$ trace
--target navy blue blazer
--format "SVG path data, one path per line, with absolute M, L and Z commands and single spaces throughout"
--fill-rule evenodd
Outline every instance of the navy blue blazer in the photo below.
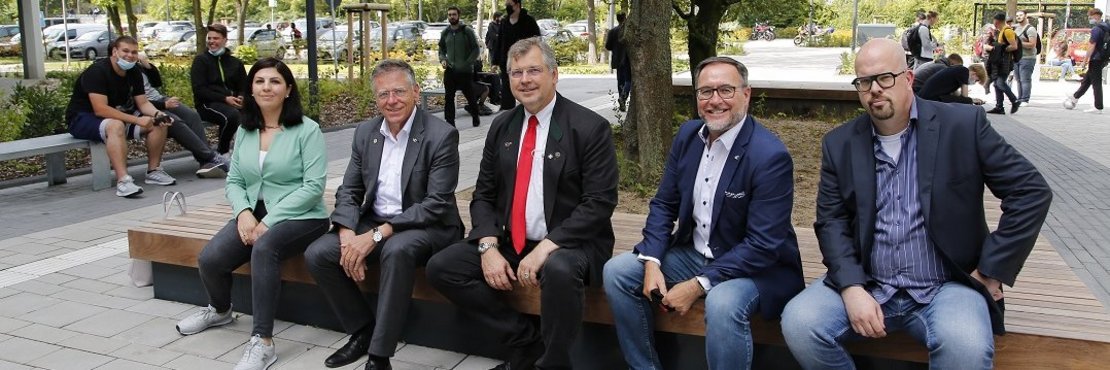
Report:
M 1049 210 L 1052 192 L 1045 180 L 1033 165 L 1011 146 L 990 125 L 982 108 L 974 106 L 933 102 L 917 98 L 918 119 L 915 134 L 917 139 L 918 179 L 921 206 L 928 236 L 955 281 L 977 289 L 988 303 L 994 331 L 998 335 L 1005 332 L 1003 318 L 1004 304 L 993 300 L 984 287 L 969 275 L 975 269 L 1011 287 L 1032 249 Z M 828 271 L 825 284 L 838 291 L 853 285 L 864 285 L 871 282 L 871 255 L 874 245 L 876 202 L 876 178 L 872 120 L 865 114 L 830 131 L 823 140 L 823 152 L 814 228 Z M 988 230 L 983 203 L 985 185 L 1000 200 L 1003 212 L 995 232 Z
M 778 318 L 786 303 L 804 287 L 801 264 L 796 235 L 791 223 L 794 184 L 792 159 L 783 143 L 773 134 L 749 116 L 737 136 L 723 170 L 714 199 L 709 244 L 715 258 L 698 273 L 715 285 L 734 278 L 751 278 L 759 291 L 760 312 L 765 319 Z M 694 227 L 692 195 L 695 180 L 705 145 L 698 133 L 704 125 L 703 120 L 692 120 L 682 125 L 671 147 L 657 194 L 651 201 L 642 241 L 633 248 L 638 253 L 662 260 L 666 250 L 673 247 L 692 248 Z M 677 219 L 678 229 L 673 227 Z

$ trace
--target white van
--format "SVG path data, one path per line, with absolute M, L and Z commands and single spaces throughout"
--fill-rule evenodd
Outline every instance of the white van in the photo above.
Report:
M 87 33 L 108 30 L 108 26 L 101 24 L 89 24 L 75 23 L 73 24 L 49 26 L 43 30 L 43 40 L 44 44 L 57 41 L 63 41 L 66 39 L 74 39 Z

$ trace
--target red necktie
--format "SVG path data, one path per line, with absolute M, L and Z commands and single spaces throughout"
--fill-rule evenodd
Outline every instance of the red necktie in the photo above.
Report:
M 522 143 L 518 159 L 513 198 L 510 223 L 513 246 L 518 255 L 524 248 L 526 237 L 526 208 L 533 161 L 533 154 L 536 144 L 536 132 L 539 121 L 533 114 L 528 121 L 528 127 Z

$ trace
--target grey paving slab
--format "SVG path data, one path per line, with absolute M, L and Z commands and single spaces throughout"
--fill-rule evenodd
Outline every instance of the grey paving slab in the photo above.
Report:
M 65 274 L 90 279 L 99 279 L 118 273 L 118 269 L 99 266 L 91 264 L 83 264 L 65 270 L 59 271 Z
M 112 289 L 105 292 L 105 294 L 117 297 L 143 301 L 153 299 L 154 295 L 153 288 L 152 286 L 142 287 L 136 287 L 132 285 L 119 286 L 119 285 L 112 284 Z
M 50 369 L 65 369 L 80 370 L 93 369 L 111 361 L 113 359 L 106 356 L 67 348 L 61 350 L 39 358 L 29 363 L 30 365 Z
M 0 299 L 0 316 L 9 317 L 19 317 L 26 313 L 31 312 L 49 306 L 58 304 L 63 302 L 59 299 L 28 292 L 22 292 Z
M 114 370 L 147 370 L 162 369 L 164 368 L 138 362 L 117 358 L 108 363 L 95 369 Z
M 184 303 L 174 302 L 156 299 L 151 299 L 127 308 L 128 311 L 137 312 L 159 317 L 172 318 L 195 308 L 195 306 L 183 304 Z
M 58 343 L 64 340 L 79 334 L 69 330 L 61 329 L 36 323 L 28 325 L 14 331 L 8 332 L 12 336 L 24 338 L 46 343 Z
M 93 293 L 75 289 L 67 288 L 51 296 L 55 298 L 95 305 L 108 308 L 117 309 L 124 309 L 135 305 L 142 302 L 137 300 L 113 296 L 105 294 Z
M 104 312 L 108 309 L 101 307 L 77 302 L 67 301 L 61 301 L 59 303 L 45 307 L 22 316 L 21 319 L 59 328 Z
M 24 244 L 13 245 L 5 248 L 6 251 L 16 253 L 31 255 L 40 255 L 55 250 L 60 249 L 60 247 L 48 244 L 44 244 L 39 242 L 29 242 Z
M 108 338 L 81 333 L 77 333 L 76 335 L 57 343 L 63 346 L 99 354 L 107 354 L 123 347 L 130 343 L 122 340 L 112 338 Z
M 125 268 L 120 271 L 114 274 L 108 276 L 99 280 L 100 281 L 115 284 L 122 286 L 134 287 L 134 285 L 127 268 Z
M 150 365 L 160 366 L 165 364 L 182 355 L 181 353 L 176 352 L 154 347 L 138 344 L 129 344 L 108 354 L 117 358 L 130 360 Z
M 99 280 L 80 278 L 61 284 L 61 286 L 85 291 L 93 293 L 104 293 L 110 290 L 120 288 L 119 285 L 103 282 Z
M 110 337 L 142 324 L 153 319 L 153 316 L 132 312 L 120 310 L 108 310 L 92 316 L 69 325 L 63 328 L 75 331 L 105 337 Z
M 71 281 L 78 278 L 77 277 L 60 273 L 53 273 L 39 277 L 34 280 L 41 282 L 56 285 L 60 285 L 66 282 Z
M 64 288 L 57 285 L 46 283 L 36 280 L 31 280 L 10 286 L 9 288 L 42 295 L 50 295 L 62 291 Z
M 11 265 L 20 265 L 36 261 L 46 257 L 41 257 L 34 255 L 24 254 L 20 253 L 16 253 L 0 258 L 0 262 Z
M 165 364 L 164 367 L 179 370 L 212 369 L 228 369 L 233 368 L 234 364 L 187 354 L 185 354 Z
M 442 369 L 444 368 L 432 366 L 421 364 L 398 360 L 393 360 L 391 364 L 394 370 L 435 370 Z
M 434 367 L 447 368 L 452 368 L 461 362 L 467 356 L 465 354 L 409 344 L 404 347 L 394 355 L 394 359 L 407 362 Z
M 31 370 L 35 368 L 29 366 L 8 361 L 0 360 L 0 369 L 7 370 Z
M 197 356 L 209 359 L 216 359 L 232 350 L 237 348 L 248 341 L 250 337 L 243 333 L 224 329 L 210 329 L 203 332 L 184 337 L 162 348 L 169 350 Z
M 7 317 L 0 317 L 0 333 L 7 333 L 28 325 L 33 324 L 27 321 L 15 319 Z
M 275 365 L 291 361 L 297 357 L 307 352 L 316 346 L 307 343 L 277 339 L 274 340 L 275 350 L 278 360 Z M 248 344 L 244 343 L 222 355 L 216 360 L 232 363 L 237 363 L 242 357 Z
M 10 361 L 16 363 L 27 364 L 36 359 L 61 349 L 58 346 L 24 338 L 14 337 L 0 343 L 0 360 Z
M 325 359 L 333 353 L 335 349 L 320 347 L 315 347 L 287 361 L 282 361 L 275 365 L 272 369 L 277 370 L 290 370 L 313 369 L 322 368 Z M 365 366 L 366 358 L 363 359 L 345 367 L 338 368 L 342 370 L 357 370 L 361 369 Z
M 330 347 L 334 345 L 345 338 L 346 334 L 330 330 L 302 325 L 294 325 L 274 336 L 278 338 L 317 345 L 317 346 Z
M 178 333 L 175 328 L 177 320 L 175 320 L 159 317 L 148 321 L 115 335 L 113 338 L 136 344 L 162 348 L 166 348 L 167 345 L 185 337 Z

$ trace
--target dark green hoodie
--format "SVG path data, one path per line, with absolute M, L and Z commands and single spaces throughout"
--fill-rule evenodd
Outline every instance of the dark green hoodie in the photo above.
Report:
M 454 29 L 450 26 L 443 30 L 442 34 L 439 41 L 439 58 L 441 62 L 446 62 L 448 68 L 455 70 L 466 71 L 472 71 L 480 51 L 474 31 L 460 21 L 458 28 Z

